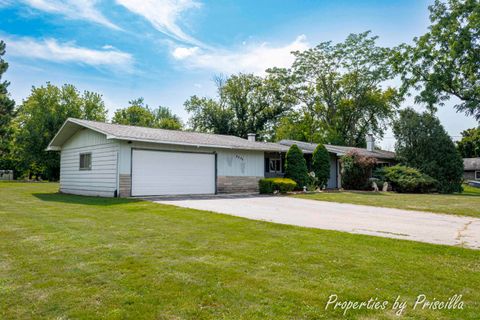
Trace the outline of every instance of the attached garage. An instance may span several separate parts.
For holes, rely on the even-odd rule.
[[[205,194],[214,194],[216,189],[215,183],[216,179],[215,159],[216,155],[211,153],[177,152],[169,151],[147,150],[132,149],[132,170],[131,177],[132,181],[131,192],[132,196],[176,195]]]

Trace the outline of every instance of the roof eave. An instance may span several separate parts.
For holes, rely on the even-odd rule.
[[[107,135],[107,139],[113,139],[125,141],[131,141],[151,143],[159,144],[187,146],[201,148],[199,147],[208,148],[216,148],[232,150],[241,150],[265,152],[265,151],[270,152],[286,152],[285,150],[281,150],[270,148],[257,148],[239,147],[233,146],[217,145],[203,144],[199,144],[180,142],[175,142],[163,141],[148,139],[141,139],[129,137],[115,136],[111,135]]]

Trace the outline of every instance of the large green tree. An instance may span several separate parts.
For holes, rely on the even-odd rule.
[[[10,169],[11,163],[9,155],[9,151],[11,147],[12,131],[11,122],[14,116],[15,112],[14,108],[15,104],[14,100],[10,98],[8,91],[9,82],[5,80],[2,80],[3,74],[8,70],[8,63],[2,58],[5,53],[5,43],[0,40],[0,169]]]
[[[478,0],[453,0],[443,1],[435,0],[434,4],[429,7],[431,24],[427,33],[420,37],[414,39],[414,45],[403,45],[398,48],[398,53],[393,61],[403,80],[403,91],[413,88],[416,92],[415,102],[425,103],[434,110],[436,105],[443,105],[445,100],[455,97],[460,101],[454,105],[457,110],[475,116],[476,120],[480,120],[480,5]]]
[[[190,115],[189,123],[193,130],[223,134],[235,135],[246,138],[248,133],[255,133],[261,138],[270,138],[272,130],[281,117],[291,107],[280,87],[280,82],[270,78],[264,78],[250,74],[240,74],[225,79],[217,77],[218,99],[194,96],[190,97],[185,103],[185,109]]]
[[[439,120],[433,113],[429,112],[419,113],[411,108],[408,108],[400,111],[400,116],[393,124],[393,130],[396,140],[396,154],[399,161],[405,165],[419,169],[422,172],[434,178],[438,181],[437,188],[439,192],[445,193],[460,192],[463,173],[463,161],[453,142],[441,124]]]
[[[457,142],[457,146],[460,153],[462,157],[467,158],[480,157],[480,127],[468,129],[462,132],[462,139]]]
[[[129,101],[129,107],[118,109],[114,114],[112,121],[112,123],[137,126],[177,130],[182,129],[183,125],[180,118],[172,112],[169,108],[160,106],[156,109],[150,109],[149,106],[145,104],[143,98],[139,98],[134,100]]]
[[[82,94],[72,85],[67,84],[59,88],[47,82],[47,86],[33,87],[31,93],[23,102],[18,109],[17,116],[14,121],[16,132],[14,138],[15,147],[12,151],[18,161],[16,169],[22,173],[56,181],[59,177],[59,154],[55,152],[48,152],[44,150],[67,118],[71,117],[90,120],[106,121],[106,109],[100,95],[87,91]]]
[[[296,116],[300,122],[298,127],[296,119],[282,121],[281,125],[277,131],[278,137],[289,137],[289,130],[293,131],[292,136],[304,137],[302,140],[354,146],[366,146],[365,135],[369,132],[373,132],[378,136],[382,136],[401,100],[401,96],[395,89],[384,86],[385,82],[391,80],[394,76],[390,62],[392,51],[376,45],[377,37],[370,36],[369,32],[349,35],[345,41],[337,44],[326,42],[321,43],[315,47],[302,52],[294,52],[295,60],[291,68],[287,69],[276,68],[268,70],[270,77],[278,80],[282,88],[282,92],[292,98],[296,104]],[[315,124],[311,132],[311,124]]]

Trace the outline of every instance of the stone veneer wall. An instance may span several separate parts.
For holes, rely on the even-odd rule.
[[[120,174],[119,181],[119,196],[122,197],[130,197],[131,195],[131,175],[127,174]]]
[[[258,182],[263,177],[249,176],[244,177],[242,176],[217,176],[217,193],[238,193],[257,192],[259,191]]]

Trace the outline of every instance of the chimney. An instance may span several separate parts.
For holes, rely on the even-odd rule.
[[[256,140],[256,134],[254,133],[249,133],[247,134],[248,138],[248,141],[255,142]]]
[[[367,152],[368,151],[369,151],[373,152],[375,148],[375,141],[374,137],[372,133],[370,133],[366,135]]]

